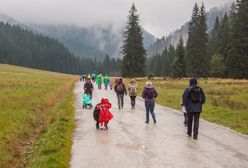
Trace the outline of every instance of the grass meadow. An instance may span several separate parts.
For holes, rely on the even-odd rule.
[[[69,167],[70,152],[72,141],[72,134],[74,126],[75,126],[73,113],[74,113],[73,105],[74,99],[72,92],[74,84],[78,77],[76,76],[31,69],[8,65],[0,64],[0,168],[19,167]]]
[[[208,121],[216,123],[230,128],[239,132],[243,134],[248,134],[248,80],[219,79],[199,79],[198,83],[204,90],[207,99],[206,103],[203,107],[203,111],[201,117]],[[178,80],[168,79],[156,78],[151,81],[158,91],[159,95],[157,99],[157,103],[165,106],[181,110],[181,97],[184,90],[188,85],[188,79],[184,79]],[[147,80],[143,78],[136,78],[138,86],[139,97]]]

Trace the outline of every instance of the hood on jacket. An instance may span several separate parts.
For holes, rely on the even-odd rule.
[[[197,79],[194,77],[192,77],[189,81],[189,85],[192,86],[196,86],[197,84]]]
[[[122,78],[119,78],[118,83],[118,84],[122,84],[123,82]]]

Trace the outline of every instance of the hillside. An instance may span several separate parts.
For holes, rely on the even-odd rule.
[[[120,48],[122,44],[122,36],[123,28],[117,29],[111,25],[103,26],[95,26],[88,28],[80,27],[73,25],[47,25],[29,24],[29,26],[41,33],[50,37],[58,39],[61,42],[68,48],[76,55],[80,57],[91,58],[96,58],[102,60],[107,53],[110,57],[116,58],[121,58],[120,52]],[[147,48],[157,39],[153,35],[144,30],[143,29],[144,47]]]
[[[90,65],[88,60],[78,58],[66,48],[65,48],[63,44],[52,38],[31,32],[30,30],[24,29],[20,27],[15,25],[11,26],[11,25],[0,22],[0,63],[3,63],[17,65],[34,68],[47,70],[74,74],[78,74],[82,72],[87,72],[94,69],[88,68]]]
[[[9,65],[0,64],[0,125],[1,129],[0,134],[0,168],[19,167],[28,167],[27,164],[33,161],[36,156],[43,160],[42,165],[47,168],[48,160],[53,160],[53,164],[48,167],[68,167],[70,156],[71,140],[72,132],[74,127],[72,90],[74,83],[78,78],[75,76],[25,68]],[[40,144],[47,144],[44,146]],[[28,148],[30,151],[26,152]]]
[[[181,26],[182,27],[178,29],[173,32],[167,36],[160,39],[156,39],[158,40],[150,46],[148,47],[147,52],[148,55],[151,56],[155,55],[157,53],[162,53],[165,48],[166,47],[167,47],[171,44],[175,46],[178,41],[179,41],[180,37],[181,37],[186,41],[188,37],[188,22],[187,22]],[[223,18],[223,17],[225,13],[229,13],[231,5],[231,3],[229,3],[221,7],[217,7],[210,9],[207,13],[207,19],[208,31],[210,31],[213,29],[216,17]]]

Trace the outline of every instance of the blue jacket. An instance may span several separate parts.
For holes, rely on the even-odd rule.
[[[186,88],[184,92],[182,97],[183,101],[183,105],[185,106],[187,112],[202,112],[202,105],[205,103],[206,99],[205,95],[202,89],[203,88],[198,87],[200,88],[201,97],[201,101],[197,103],[193,102],[192,101],[190,97],[190,92],[192,88],[193,88],[197,86],[188,86],[190,87]]]

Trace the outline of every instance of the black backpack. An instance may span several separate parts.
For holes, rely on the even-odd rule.
[[[193,103],[197,103],[201,102],[202,97],[201,92],[201,88],[199,87],[193,87],[195,88],[191,88],[190,91],[190,98]]]
[[[97,106],[100,106],[102,104],[100,103],[96,105],[93,112],[93,117],[95,121],[98,121],[99,117],[100,110],[97,109]]]
[[[152,88],[147,88],[147,98],[149,99],[153,99],[154,97],[154,89]]]

